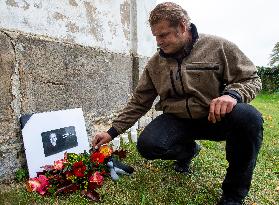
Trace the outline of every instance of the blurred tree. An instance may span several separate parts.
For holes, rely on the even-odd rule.
[[[272,51],[272,54],[270,56],[270,63],[269,61],[270,66],[276,66],[274,65],[279,64],[279,42],[277,42],[274,47]]]

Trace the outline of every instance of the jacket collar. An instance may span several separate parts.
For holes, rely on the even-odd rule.
[[[192,35],[192,41],[190,45],[185,45],[182,49],[175,53],[169,54],[164,53],[162,49],[159,48],[159,54],[161,57],[168,58],[178,59],[182,59],[189,55],[193,47],[193,46],[198,39],[199,37],[198,32],[196,27],[192,22],[190,26],[190,31]]]

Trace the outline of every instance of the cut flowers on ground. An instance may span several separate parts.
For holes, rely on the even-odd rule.
[[[81,194],[94,201],[100,201],[100,197],[96,189],[102,187],[104,180],[104,178],[110,176],[111,170],[107,164],[114,158],[118,158],[123,159],[126,155],[126,151],[122,150],[118,151],[119,150],[113,151],[111,147],[107,145],[103,145],[97,150],[91,150],[88,154],[85,150],[84,153],[77,154],[73,153],[65,153],[64,158],[59,160],[55,161],[53,165],[46,165],[42,167],[43,171],[37,173],[37,177],[31,178],[26,182],[27,190],[31,192],[36,192],[42,195],[54,195],[70,193],[76,191],[80,191]]]

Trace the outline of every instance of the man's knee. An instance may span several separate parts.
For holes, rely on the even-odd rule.
[[[137,149],[141,156],[147,159],[150,159],[151,157],[149,153],[150,153],[150,145],[148,145],[142,137],[142,135],[140,135],[137,142]]]
[[[261,113],[255,108],[252,106],[248,104],[244,103],[238,103],[234,108],[232,112],[230,113],[229,117],[233,124],[234,123],[242,127],[252,129],[250,128],[257,129],[262,129],[263,121]]]
[[[261,113],[255,108],[252,106],[248,104],[242,103],[240,103],[235,106],[233,110],[228,117],[230,125],[232,128],[232,132],[236,134],[232,136],[234,139],[238,139],[237,136],[242,137],[238,140],[242,140],[242,141],[246,139],[252,142],[257,143],[259,147],[261,143],[263,138],[263,121]]]
[[[149,159],[157,159],[159,158],[167,152],[168,148],[167,146],[168,146],[166,142],[168,137],[167,131],[165,128],[168,123],[171,124],[171,116],[170,116],[166,114],[162,114],[154,119],[154,120],[147,125],[140,135],[138,139],[137,146],[138,151],[144,158]]]
[[[155,135],[159,133],[153,131],[148,128],[145,128],[140,135],[137,142],[137,149],[141,156],[147,159],[157,159],[161,157],[166,151],[167,149],[163,147],[164,142],[160,142],[160,138],[159,140]]]

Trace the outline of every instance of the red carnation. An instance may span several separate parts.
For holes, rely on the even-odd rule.
[[[104,162],[105,156],[105,155],[99,152],[97,152],[93,153],[90,157],[91,161],[93,162],[97,162],[99,164]]]
[[[85,174],[83,173],[86,171],[86,167],[83,163],[82,161],[78,161],[80,162],[75,162],[73,165],[73,172],[75,176],[80,177],[84,177]]]

